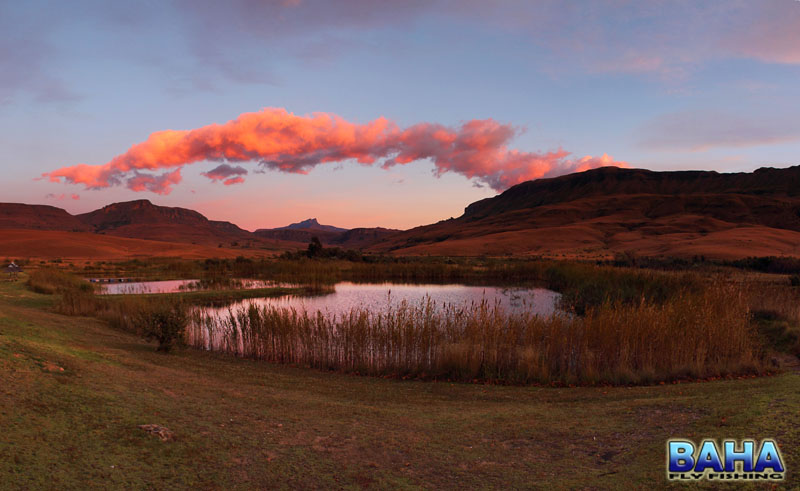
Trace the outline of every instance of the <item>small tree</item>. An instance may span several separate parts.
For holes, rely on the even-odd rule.
[[[319,256],[323,251],[323,247],[318,237],[314,236],[311,240],[308,247],[307,252],[308,257],[311,258]]]
[[[138,330],[148,340],[155,340],[159,343],[157,351],[169,352],[177,341],[181,340],[188,321],[188,315],[183,303],[166,300],[155,300],[143,305],[135,317]]]

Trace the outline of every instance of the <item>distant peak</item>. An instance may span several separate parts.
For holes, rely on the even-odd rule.
[[[293,223],[284,227],[279,227],[278,230],[282,229],[303,230],[316,230],[334,232],[343,232],[347,230],[347,229],[326,225],[320,224],[316,218],[311,218],[295,223]]]
[[[139,207],[146,206],[154,206],[152,202],[146,199],[142,199],[138,200],[134,200],[125,202],[119,202],[110,204],[103,208],[109,208],[125,206]]]

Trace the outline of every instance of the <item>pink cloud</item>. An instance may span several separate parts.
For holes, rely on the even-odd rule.
[[[182,179],[181,173],[181,169],[177,169],[171,172],[166,172],[160,175],[143,174],[135,171],[132,177],[127,178],[127,187],[132,190],[138,192],[146,190],[158,194],[166,195],[170,193],[173,185],[180,183]]]
[[[796,1],[772,0],[763,0],[748,3],[743,11],[746,21],[741,23],[740,29],[728,31],[722,40],[720,46],[741,56],[753,58],[766,62],[784,64],[800,64],[800,2]]]
[[[491,119],[467,121],[456,128],[434,123],[420,123],[404,129],[382,117],[364,124],[351,123],[338,116],[326,113],[298,116],[280,108],[267,108],[257,112],[244,114],[224,124],[214,124],[191,130],[166,130],[151,134],[148,139],[102,165],[78,164],[43,174],[52,181],[82,184],[89,188],[104,188],[125,183],[130,190],[168,194],[181,180],[180,170],[183,166],[202,161],[233,162],[259,162],[263,167],[284,172],[304,174],[318,165],[353,160],[365,165],[381,162],[384,168],[426,159],[432,160],[438,175],[453,171],[499,190],[526,180],[552,176],[605,165],[625,166],[606,155],[599,157],[570,158],[570,153],[562,149],[541,153],[509,149],[508,144],[520,130]],[[214,181],[222,180],[227,185],[243,182],[244,167],[225,164],[203,174]],[[165,169],[175,169],[157,176],[149,173]]]
[[[233,166],[226,164],[222,164],[207,172],[200,174],[210,179],[214,182],[223,181],[223,184],[227,186],[244,182],[244,178],[241,176],[249,174],[247,170],[240,166]]]
[[[242,183],[244,182],[244,178],[240,177],[234,177],[236,178],[232,178],[224,180],[223,183],[226,186],[228,186]]]
[[[649,121],[639,129],[638,142],[642,147],[658,150],[702,151],[718,147],[746,147],[786,143],[800,140],[800,125],[792,113],[787,111],[772,110],[767,115],[761,108],[749,108],[745,111],[739,106],[738,111],[692,110],[663,114]]]
[[[50,193],[45,196],[46,199],[61,201],[68,199],[68,198],[72,200],[80,200],[80,195],[76,194],[70,194],[72,195],[63,194],[65,193],[59,194]]]

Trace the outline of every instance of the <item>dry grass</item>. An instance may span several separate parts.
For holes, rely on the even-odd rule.
[[[734,373],[753,372],[760,370],[760,347],[750,323],[750,314],[739,287],[718,283],[701,292],[686,292],[661,303],[642,300],[639,304],[609,303],[589,309],[584,316],[562,314],[547,318],[507,314],[497,306],[484,303],[463,307],[448,305],[437,306],[431,299],[418,305],[402,304],[379,313],[354,308],[347,316],[335,317],[272,306],[241,308],[221,318],[197,310],[186,336],[190,345],[273,362],[364,374],[519,384],[532,383],[648,383],[688,377],[711,377]]]
[[[800,288],[772,283],[752,285],[747,290],[748,295],[746,300],[753,313],[753,318],[758,328],[759,335],[773,348],[777,351],[800,357]]]
[[[256,249],[237,249],[223,248],[179,242],[169,242],[119,237],[94,233],[38,230],[29,230],[4,230],[0,243],[0,256],[7,257],[47,259],[62,258],[66,260],[123,260],[135,258],[145,258],[160,257],[204,259],[210,257],[227,257],[231,258],[242,255],[263,256],[272,255],[271,251]],[[285,248],[276,243],[276,247],[280,250]]]
[[[776,317],[784,319],[794,324],[800,324],[800,288],[773,283],[766,283],[764,284],[753,284],[747,290],[748,295],[746,300],[751,309],[755,313],[771,314]]]
[[[83,292],[89,294],[93,293],[94,288],[91,284],[74,275],[67,272],[52,268],[42,268],[32,271],[28,278],[27,285],[33,292],[44,294],[51,294],[67,292]]]

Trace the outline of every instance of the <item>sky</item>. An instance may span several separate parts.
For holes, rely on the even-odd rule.
[[[281,226],[312,217],[333,226],[408,228],[460,215],[469,203],[495,195],[517,182],[611,165],[658,170],[697,169],[739,173],[766,166],[781,167],[800,164],[800,0],[663,0],[418,1],[206,0],[33,2],[0,2],[0,201],[54,205],[79,214],[115,202],[146,198],[159,205],[192,208],[212,219],[231,221],[249,230]]]

